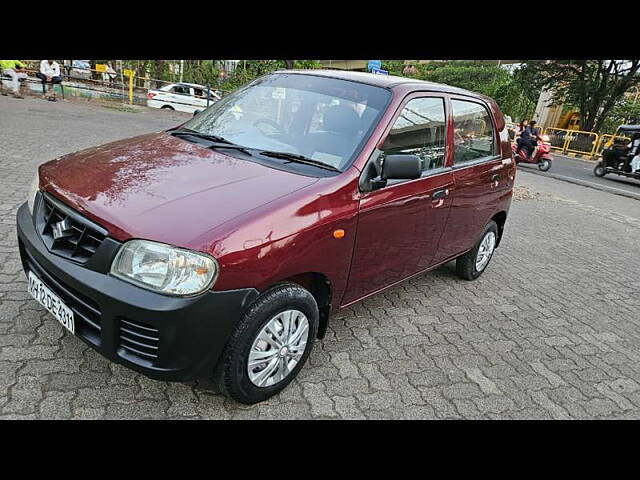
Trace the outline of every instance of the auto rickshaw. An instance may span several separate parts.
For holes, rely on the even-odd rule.
[[[640,169],[633,171],[631,162],[633,157],[630,153],[629,145],[635,135],[640,133],[640,125],[620,125],[617,130],[612,141],[607,144],[602,154],[602,159],[594,168],[593,174],[598,177],[602,177],[610,173],[634,179],[640,180]]]

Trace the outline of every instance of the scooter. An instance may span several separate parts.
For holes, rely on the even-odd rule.
[[[534,164],[538,165],[539,170],[545,172],[549,170],[552,166],[553,158],[550,153],[551,147],[548,135],[544,135],[540,136],[537,136],[537,144],[532,154],[528,157],[526,149],[522,148],[518,154],[517,149],[517,144],[512,142],[512,150],[516,164],[523,163]]]

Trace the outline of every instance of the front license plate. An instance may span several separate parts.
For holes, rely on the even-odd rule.
[[[52,292],[31,270],[28,275],[29,281],[28,290],[31,295],[43,306],[66,328],[71,332],[75,334],[74,317],[73,311],[62,302],[59,297]]]

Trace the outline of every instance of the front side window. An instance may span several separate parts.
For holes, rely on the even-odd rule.
[[[398,154],[413,154],[419,156],[422,164],[423,175],[444,167],[446,139],[446,127],[444,99],[439,97],[414,98],[408,102],[395,122],[386,139],[382,149],[383,155]]]
[[[483,105],[473,102],[451,99],[454,127],[454,164],[458,164],[471,161],[478,159],[495,155],[495,141],[494,128],[488,111]]]
[[[186,123],[184,127],[205,134],[219,136],[236,144],[252,148],[297,154],[331,166],[343,171],[349,166],[366,141],[385,109],[391,97],[390,91],[380,87],[332,78],[311,75],[275,73],[261,78],[217,102]]]

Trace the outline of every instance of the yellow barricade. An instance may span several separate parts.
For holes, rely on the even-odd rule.
[[[607,148],[612,144],[615,139],[622,139],[629,142],[631,141],[631,138],[624,136],[617,135],[613,134],[604,134],[600,136],[600,140],[596,152],[599,155],[601,155],[603,150]]]
[[[559,150],[563,153],[571,152],[591,157],[595,156],[600,144],[600,136],[596,133],[576,130],[555,128],[556,127],[547,127],[544,132],[549,136],[552,149]]]

